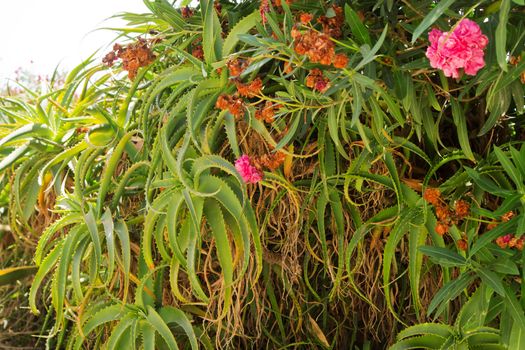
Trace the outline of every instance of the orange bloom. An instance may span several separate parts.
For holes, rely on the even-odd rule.
[[[216,102],[216,108],[223,110],[228,110],[231,114],[237,118],[242,116],[244,112],[244,105],[243,100],[239,98],[231,95],[220,95]]]
[[[499,247],[504,249],[505,247],[506,249],[509,244],[509,243],[513,237],[513,235],[511,234],[506,234],[508,235],[501,236],[496,239],[496,243]]]
[[[229,75],[232,77],[236,77],[238,76],[248,67],[249,63],[248,61],[243,59],[237,58],[234,59],[227,62],[227,66],[229,71]]]
[[[465,239],[461,239],[457,241],[457,245],[458,249],[463,250],[461,251],[466,251],[468,246],[468,245]]]
[[[331,7],[335,11],[335,16],[332,17],[320,16],[317,22],[322,24],[323,30],[324,33],[335,38],[338,38],[342,36],[342,32],[341,28],[343,27],[344,21],[343,9],[339,6],[335,5]]]
[[[501,219],[503,222],[507,222],[511,220],[514,216],[515,215],[513,211],[510,211],[506,213],[501,217]]]
[[[348,64],[349,60],[347,56],[343,54],[336,54],[333,63],[334,67],[339,68],[345,68]]]
[[[289,74],[293,71],[293,68],[291,63],[289,62],[285,62],[283,67],[284,73]]]
[[[512,65],[518,65],[521,60],[521,56],[516,57],[514,56],[510,56],[509,59],[509,63]]]
[[[449,208],[446,206],[437,206],[436,209],[436,217],[441,221],[446,222],[450,220],[450,213],[451,215]]]
[[[313,18],[313,15],[309,13],[301,13],[300,16],[300,21],[302,24],[306,24],[310,23]]]
[[[435,206],[441,205],[440,204],[441,200],[441,192],[436,188],[428,188],[424,191],[423,195],[423,198],[429,203]]]
[[[270,12],[269,0],[261,0],[259,10],[263,25],[267,23],[267,19],[266,14]]]
[[[445,224],[441,223],[438,223],[435,228],[436,232],[437,233],[441,236],[448,232],[449,226]]]
[[[516,243],[516,249],[521,250],[523,250],[523,244],[525,240],[522,238],[524,237],[520,237]]]
[[[330,84],[328,78],[324,77],[322,71],[316,68],[311,70],[309,74],[306,78],[306,82],[305,83],[307,87],[311,88],[320,92],[325,92],[330,86]]]
[[[273,103],[269,101],[265,101],[265,106],[260,109],[256,110],[255,114],[255,118],[259,120],[263,120],[267,123],[271,123],[273,122],[275,113],[281,106],[277,104],[273,104]]]
[[[129,79],[134,80],[139,68],[147,66],[153,62],[156,57],[149,46],[148,42],[145,39],[139,38],[136,42],[131,44],[126,47],[116,44],[113,47],[113,51],[107,54],[103,59],[103,63],[110,67],[112,66],[115,60],[120,59],[122,60],[122,66],[124,70],[128,71],[128,75]]]
[[[243,96],[244,97],[253,97],[260,94],[263,86],[262,81],[259,77],[248,84],[244,84],[238,81],[235,81],[239,95]]]
[[[489,231],[497,227],[498,223],[493,221],[494,222],[489,223],[486,228],[487,231]]]
[[[468,216],[470,212],[470,207],[468,203],[462,200],[458,200],[455,204],[455,213],[458,218],[458,219],[462,219]]]
[[[181,8],[181,14],[183,18],[189,18],[193,16],[195,11],[188,6]]]
[[[204,54],[202,45],[198,45],[194,47],[192,51],[192,56],[196,57],[197,59],[202,60],[204,59]]]
[[[294,50],[300,55],[306,55],[312,63],[320,63],[326,65],[330,65],[335,57],[335,45],[328,35],[311,30],[310,30],[303,34],[298,34],[294,41]]]
[[[278,168],[283,164],[286,157],[286,153],[279,151],[275,153],[266,154],[257,159],[257,163],[260,167],[264,167],[272,171],[276,170]]]
[[[290,33],[292,38],[295,39],[301,35],[300,31],[299,31],[295,25],[292,28]]]

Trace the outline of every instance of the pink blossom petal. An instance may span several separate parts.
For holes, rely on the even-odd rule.
[[[247,183],[256,183],[262,180],[263,175],[261,171],[260,171],[254,166],[252,164],[250,157],[247,155],[242,155],[235,163],[235,167],[243,179]]]
[[[481,30],[477,23],[468,19],[462,19],[456,26],[452,32],[442,32],[437,29],[433,29],[428,33],[430,45],[427,49],[426,56],[429,60],[430,64],[433,68],[441,69],[447,77],[459,78],[460,74],[460,68],[464,70],[466,74],[475,75],[479,70],[485,66],[484,55],[483,49],[488,45],[488,38],[482,34]]]

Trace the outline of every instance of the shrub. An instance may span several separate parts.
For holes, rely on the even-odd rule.
[[[129,24],[121,33],[130,40],[117,43],[100,64],[90,59],[69,73],[63,86],[43,95],[30,92],[17,99],[1,99],[0,172],[3,185],[2,201],[11,236],[32,254],[37,268],[28,297],[32,313],[45,313],[51,321],[42,324],[48,347],[63,348],[284,348],[384,348],[397,342],[392,348],[522,348],[525,328],[521,280],[525,218],[522,201],[525,175],[522,118],[524,112],[523,1],[399,1],[310,2],[306,1],[216,2],[202,0],[197,7],[176,7],[164,0],[144,1],[151,13],[121,15]]]

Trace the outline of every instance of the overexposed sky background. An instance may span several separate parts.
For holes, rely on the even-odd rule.
[[[13,79],[15,75],[15,70],[20,67],[39,75],[50,76],[58,64],[60,70],[67,71],[80,63],[97,49],[102,48],[101,54],[109,50],[106,46],[116,37],[116,33],[106,30],[96,30],[97,28],[122,26],[125,22],[114,19],[104,21],[117,13],[124,12],[144,13],[149,12],[142,0],[0,0],[0,85],[4,85],[8,78]]]

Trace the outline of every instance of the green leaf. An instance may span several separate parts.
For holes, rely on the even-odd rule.
[[[222,52],[223,57],[225,57],[232,53],[235,47],[239,40],[239,34],[245,34],[258,23],[260,22],[260,14],[258,9],[249,15],[243,18],[231,29],[226,38],[223,45]]]
[[[97,200],[97,218],[101,215],[103,210],[104,202],[107,193],[108,193],[112,178],[114,173],[117,166],[121,160],[122,155],[127,144],[134,133],[135,132],[127,132],[121,139],[111,154],[111,156],[109,156],[100,182],[99,193]]]
[[[439,336],[433,335],[425,335],[402,340],[394,344],[389,350],[397,350],[420,349],[441,349],[442,344],[444,343],[446,339]]]
[[[392,261],[394,260],[397,247],[402,238],[409,231],[409,227],[416,218],[421,215],[421,210],[418,208],[406,208],[400,212],[398,221],[389,235],[384,249],[383,260],[383,282],[385,293],[385,297],[388,309],[389,309],[396,319],[403,323],[394,311],[393,303],[391,299],[390,286],[391,283],[390,279],[391,275]]]
[[[110,210],[108,208],[102,216],[101,220],[104,230],[106,241],[108,257],[108,264],[107,277],[108,281],[113,277],[113,273],[115,265],[115,247],[114,228],[114,224],[112,215]]]
[[[196,336],[193,328],[188,318],[184,312],[180,310],[170,306],[166,306],[159,309],[159,314],[166,324],[175,323],[181,327],[185,332],[188,337],[192,350],[198,350],[198,345]]]
[[[450,250],[446,248],[430,246],[423,246],[418,249],[422,252],[427,255],[433,260],[437,263],[446,266],[464,266],[467,264],[467,260],[462,256],[457,253]]]
[[[442,0],[425,16],[423,20],[416,28],[413,33],[411,43],[414,44],[421,34],[437,20],[456,0]]]
[[[454,123],[456,127],[459,141],[462,150],[465,155],[469,160],[475,161],[475,159],[470,146],[469,138],[466,120],[466,117],[460,105],[455,98],[451,98],[452,111]]]
[[[9,285],[14,285],[17,281],[34,274],[38,269],[36,266],[18,266],[20,267],[15,267],[0,269],[0,286]]]
[[[123,308],[119,305],[110,305],[100,310],[96,313],[83,325],[82,329],[84,336],[87,336],[94,330],[98,327],[104,324],[112,321],[119,320],[124,314]]]
[[[468,167],[464,167],[465,171],[469,176],[475,183],[477,185],[483,190],[493,195],[501,197],[506,198],[513,194],[511,191],[502,189],[501,187],[485,176],[484,176],[474,169]]]
[[[446,338],[453,334],[454,330],[452,326],[436,323],[422,323],[406,328],[397,335],[397,339],[400,340],[411,337],[419,335],[435,335],[441,337]]]
[[[523,176],[518,170],[512,163],[511,161],[499,147],[494,146],[494,152],[498,160],[507,174],[512,180],[515,184],[518,189],[523,188]]]
[[[366,44],[371,45],[371,40],[367,29],[359,18],[356,12],[347,4],[345,4],[345,16],[346,22],[350,27],[353,34],[357,42],[361,44]]]
[[[61,256],[53,279],[52,300],[56,313],[55,317],[57,326],[63,324],[64,303],[66,295],[66,287],[71,258],[73,257],[75,248],[81,233],[84,228],[83,225],[78,225],[71,229],[67,236],[64,239],[63,247],[61,250]]]
[[[508,349],[525,349],[525,328],[518,322],[514,322],[512,326],[511,335],[510,337]]]
[[[470,331],[474,329],[478,329],[484,325],[491,299],[493,294],[493,290],[484,284],[481,284],[462,307],[455,321],[455,327],[465,332]]]
[[[114,140],[117,135],[113,127],[107,124],[105,124],[96,127],[90,130],[86,135],[86,139],[88,142],[90,144],[97,147],[104,147],[110,144]]]
[[[446,304],[450,302],[456,298],[462,291],[466,289],[475,278],[472,274],[467,273],[463,273],[456,279],[448,282],[437,292],[429,305],[427,313],[430,314],[437,308],[442,304]],[[435,317],[439,316],[439,314],[436,314]]]
[[[3,158],[0,162],[0,172],[2,172],[7,168],[13,164],[15,162],[27,152],[29,148],[29,143],[24,144],[18,147],[7,156]]]
[[[204,206],[204,213],[213,235],[217,251],[217,254],[224,278],[224,303],[221,317],[225,315],[228,312],[232,302],[233,265],[233,260],[229,240],[226,229],[222,212],[218,202],[214,199],[207,199]]]
[[[222,40],[221,36],[222,30],[217,14],[214,8],[214,4],[213,0],[200,0],[203,20],[203,50],[206,63],[209,65],[221,59],[222,49]]]
[[[507,72],[507,52],[506,48],[507,36],[507,32],[508,18],[510,10],[511,4],[510,0],[502,0],[500,4],[499,15],[499,21],[496,29],[495,36],[496,54],[497,60],[499,65],[503,71]]]
[[[148,305],[147,308],[147,312],[146,317],[150,324],[161,336],[168,346],[170,350],[177,350],[179,349],[173,334],[163,319],[152,307]]]
[[[53,249],[43,260],[39,265],[40,265],[31,285],[28,299],[31,310],[34,314],[40,314],[36,306],[36,295],[45,277],[51,270],[55,265],[59,259],[62,252],[63,241],[60,241]]]
[[[155,350],[155,330],[152,326],[148,324],[148,322],[144,320],[140,322],[139,326],[142,337],[143,342],[144,350]]]
[[[111,330],[111,335],[108,340],[107,345],[107,350],[118,350],[123,349],[120,342],[126,334],[126,333],[134,324],[137,320],[131,315],[127,315],[122,318],[118,324]]]
[[[510,314],[514,320],[515,324],[517,324],[521,329],[525,329],[525,318],[524,311],[520,303],[517,299],[516,294],[509,286],[504,286],[504,294],[506,302],[506,307]]]
[[[11,133],[0,140],[0,149],[9,142],[17,140],[25,136],[35,137],[40,136],[45,136],[50,134],[50,130],[46,125],[42,124],[35,124],[31,123],[33,124],[28,124],[21,127]]]
[[[367,64],[374,60],[376,56],[374,55],[378,52],[382,45],[386,37],[386,35],[388,31],[388,25],[386,25],[382,32],[382,33],[371,50],[366,52],[367,53],[363,55],[363,58],[359,63],[353,70],[358,71]]]
[[[97,224],[94,213],[92,208],[90,206],[88,213],[84,214],[84,219],[94,246],[95,258],[98,265],[97,268],[101,265],[102,261],[102,249]]]
[[[509,259],[501,259],[501,258],[490,263],[490,267],[495,271],[502,274],[515,275],[519,275],[519,271],[518,266],[514,262]]]
[[[498,237],[513,231],[513,229],[517,223],[518,217],[513,217],[510,221],[502,223],[498,225],[493,229],[485,233],[478,238],[471,247],[469,251],[470,256],[474,256],[478,251],[493,241]]]
[[[498,275],[484,268],[479,268],[477,272],[483,282],[484,283],[491,288],[497,293],[503,296],[505,295],[505,291],[502,283],[500,277],[499,279]]]
[[[409,238],[409,276],[412,298],[414,305],[414,309],[417,315],[419,315],[421,303],[419,294],[420,288],[421,271],[423,263],[423,255],[418,248],[420,246],[425,242],[428,232],[425,226],[416,226],[410,227]]]

